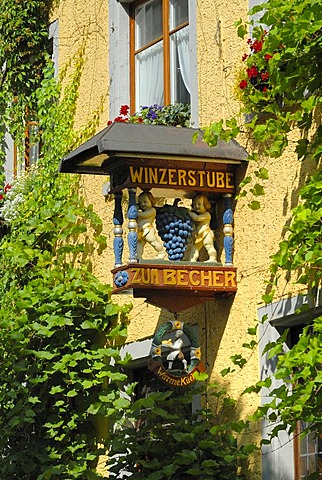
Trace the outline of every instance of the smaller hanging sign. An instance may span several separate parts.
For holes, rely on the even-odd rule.
[[[148,368],[164,383],[171,387],[184,387],[189,386],[196,381],[194,374],[196,371],[201,372],[205,371],[204,365],[200,360],[201,356],[201,352],[198,339],[192,328],[186,323],[175,320],[176,321],[169,321],[161,325],[157,330],[153,339],[150,353],[151,357],[148,364]],[[183,338],[188,337],[190,345],[190,351],[189,360],[186,359],[183,350],[185,346]],[[162,359],[162,351],[168,351],[166,358],[167,365],[164,367]],[[169,337],[170,332],[174,332],[173,339],[169,338],[164,339],[164,337]]]

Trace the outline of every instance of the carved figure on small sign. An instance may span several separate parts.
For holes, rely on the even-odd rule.
[[[166,348],[170,348],[172,351],[168,354],[166,358],[168,362],[168,369],[171,370],[173,365],[174,360],[177,358],[182,362],[185,371],[186,369],[187,371],[187,362],[184,357],[184,355],[182,351],[184,344],[182,339],[183,331],[178,329],[175,333],[175,341],[167,340],[162,341],[162,345]]]

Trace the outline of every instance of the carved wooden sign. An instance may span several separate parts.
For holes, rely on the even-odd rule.
[[[178,387],[180,388],[189,386],[196,381],[196,377],[193,373],[205,371],[204,365],[201,361],[201,351],[199,345],[199,341],[191,326],[183,322],[175,320],[166,322],[159,327],[154,336],[151,348],[151,359],[149,360],[148,367],[162,382],[171,387]],[[184,340],[188,338],[189,355],[185,354],[184,351],[186,346]],[[163,364],[162,353],[163,350],[167,351],[166,360],[166,365]],[[164,338],[174,331],[173,338]]]
[[[150,161],[148,165],[135,164],[118,169],[111,173],[111,193],[124,188],[134,188],[139,187],[142,189],[153,189],[157,188],[185,190],[216,193],[235,193],[235,173],[231,166],[202,162],[186,165],[181,162],[179,166],[174,162],[169,165],[160,165],[160,161],[156,167]]]
[[[114,260],[112,293],[121,293],[128,289],[136,297],[145,297],[149,303],[176,312],[190,308],[216,296],[237,292],[236,270],[233,266],[234,236],[234,196],[239,175],[238,168],[247,158],[247,152],[235,141],[226,142],[219,140],[215,147],[209,148],[203,140],[203,131],[196,129],[124,123],[115,122],[89,140],[63,159],[59,168],[61,172],[109,175],[103,192],[114,194],[113,230],[114,236],[113,242]],[[187,199],[191,200],[191,206],[182,201]],[[124,252],[128,259],[122,260]]]
[[[173,290],[174,287],[179,287],[181,290],[192,291],[197,289],[207,291],[211,288],[211,292],[222,291],[233,292],[237,291],[236,270],[234,267],[212,266],[203,263],[196,265],[185,265],[187,266],[172,264],[146,264],[128,265],[113,270],[114,275],[115,293],[122,290],[130,288],[140,289],[141,288],[145,289],[149,288],[154,289],[166,289]]]
[[[217,294],[235,293],[237,289],[236,270],[232,264],[233,242],[233,211],[231,207],[232,194],[235,188],[235,174],[234,165],[203,161],[186,162],[173,160],[149,159],[148,163],[139,159],[132,159],[127,164],[115,165],[115,169],[111,173],[115,199],[114,226],[115,237],[114,241],[115,265],[113,272],[114,294],[132,288],[134,297],[145,297],[149,303],[163,307],[175,313],[212,298]],[[128,230],[129,262],[124,265],[122,261],[123,243],[122,189],[128,187],[129,199],[127,214],[128,220]],[[217,234],[213,229],[216,219],[216,204],[222,197],[223,217],[223,247],[225,254],[225,265],[221,263],[216,240]],[[158,206],[155,194],[160,195],[164,186],[166,194],[176,194],[175,201]],[[145,259],[144,255],[147,244],[155,250],[155,259]],[[180,205],[182,196],[191,198],[191,207]],[[179,298],[175,302],[172,296],[173,288]]]

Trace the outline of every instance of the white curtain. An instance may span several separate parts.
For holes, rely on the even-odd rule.
[[[176,38],[176,42],[179,65],[181,76],[185,86],[190,95],[191,91],[190,86],[190,73],[189,50],[189,26],[187,26],[175,33]]]
[[[136,111],[142,106],[149,106],[154,104],[163,105],[164,101],[163,74],[163,42],[161,41],[156,44],[144,50],[136,55]]]

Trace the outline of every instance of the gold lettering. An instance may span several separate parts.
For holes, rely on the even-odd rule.
[[[168,170],[164,168],[160,168],[159,171],[161,175],[161,177],[159,181],[159,184],[165,184],[166,186],[167,182],[166,179],[165,179],[167,171]]]
[[[208,171],[207,174],[207,186],[210,187],[215,187],[216,180],[215,173],[215,172]]]
[[[189,385],[195,381],[195,379],[192,373],[185,375],[181,377],[175,377],[167,372],[164,368],[164,367],[160,365],[161,366],[157,367],[154,371],[157,377],[163,381],[165,383],[172,386],[176,386],[178,387],[185,386]]]
[[[203,187],[204,185],[204,177],[206,174],[206,172],[204,171],[198,171],[199,179],[199,183],[200,187]]]
[[[234,188],[234,174],[232,173],[226,173],[226,187],[229,188]]]
[[[178,185],[181,186],[185,186],[187,185],[186,181],[186,177],[187,173],[185,170],[178,170],[177,174],[178,176]]]
[[[184,385],[184,386],[188,384],[185,382],[187,381],[187,377],[181,377],[181,386]]]
[[[132,283],[136,283],[140,284],[141,282],[140,274],[141,270],[140,268],[133,268],[130,270],[134,273],[134,277],[133,278]]]
[[[236,280],[236,272],[232,271],[225,271],[225,286],[237,287]]]
[[[158,172],[157,168],[151,168],[150,166],[149,171],[149,182],[147,183],[157,184],[158,182]]]
[[[166,285],[176,285],[176,283],[175,270],[171,269],[164,269],[163,272],[163,283]]]
[[[196,280],[194,279],[194,275],[200,275],[200,273],[201,272],[192,270],[192,271],[189,272],[189,280],[191,285],[195,286],[199,286],[200,284],[200,279]]]
[[[168,173],[169,181],[168,180],[169,185],[177,185],[177,182],[173,178],[176,173],[176,170],[174,169],[168,169]]]
[[[177,285],[186,286],[188,285],[188,281],[184,278],[187,274],[187,271],[185,270],[178,270],[177,273]]]
[[[144,167],[144,182],[147,183],[148,183],[149,179],[148,176],[149,172],[147,167]]]
[[[217,186],[217,188],[224,188],[225,186],[225,177],[224,173],[220,172],[216,172],[216,176],[217,182],[216,180]]]
[[[157,285],[161,284],[159,283],[159,279],[158,270],[157,269],[152,269],[151,272],[151,284]]]
[[[190,170],[186,173],[188,173],[189,180],[188,181],[188,185],[191,186],[196,186],[197,182],[196,183],[195,172],[194,170]]]
[[[138,168],[140,169],[135,169],[131,166],[129,167],[130,171],[131,182],[134,183],[142,183],[142,179],[143,167]]]
[[[213,286],[215,287],[224,286],[223,279],[223,271],[217,270],[218,271],[213,271]]]
[[[142,278],[141,280],[144,285],[150,284],[151,277],[150,274],[150,269],[144,269],[143,267],[142,272]]]
[[[208,282],[208,286],[212,286],[212,272],[210,272],[202,270],[201,273],[201,285],[204,286],[206,285],[206,281]]]

